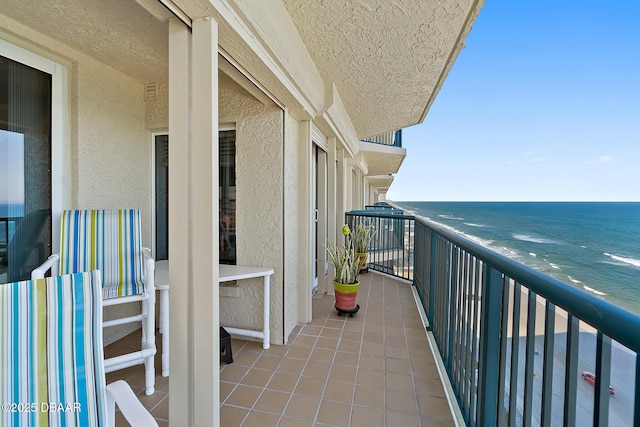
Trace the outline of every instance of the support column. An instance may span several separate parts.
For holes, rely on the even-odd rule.
[[[178,20],[171,20],[169,28],[169,124],[170,129],[169,148],[169,255],[171,364],[169,413],[171,425],[219,425],[219,336],[218,237],[218,86],[217,23],[209,18],[194,21],[192,31]]]

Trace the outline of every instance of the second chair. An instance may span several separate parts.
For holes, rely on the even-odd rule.
[[[61,222],[61,246],[59,254],[51,255],[45,263],[32,272],[32,279],[42,278],[50,268],[52,275],[67,274],[96,270],[101,270],[103,281],[103,307],[139,301],[141,305],[141,313],[103,322],[105,328],[129,323],[142,322],[142,340],[140,349],[130,353],[105,359],[106,373],[140,364],[145,365],[145,394],[149,395],[155,392],[155,379],[154,356],[156,352],[155,335],[155,296],[154,275],[155,263],[148,248],[142,248],[140,209],[121,209],[119,210],[73,210],[63,211]]]

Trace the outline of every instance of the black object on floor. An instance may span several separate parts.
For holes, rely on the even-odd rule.
[[[231,344],[231,337],[229,333],[222,327],[220,327],[220,361],[228,363],[228,364],[233,363],[233,360]]]

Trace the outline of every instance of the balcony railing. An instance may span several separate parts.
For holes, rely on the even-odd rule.
[[[397,147],[402,147],[402,129],[386,133],[363,139],[362,141],[367,142]]]
[[[377,232],[370,249],[369,268],[409,280],[415,286],[429,322],[428,332],[433,335],[463,416],[470,426],[501,425],[519,426],[538,425],[640,425],[640,317],[583,291],[498,254],[435,223],[394,211],[372,209],[347,213],[346,218],[351,226],[363,221],[374,226]],[[585,370],[595,373],[593,388],[582,374]]]

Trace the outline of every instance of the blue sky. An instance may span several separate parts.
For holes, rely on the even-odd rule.
[[[589,0],[534,1],[487,0],[460,54],[424,122],[403,131],[403,145],[407,150],[407,156],[387,195],[390,200],[459,201],[640,201],[640,25],[640,0],[608,2]]]

